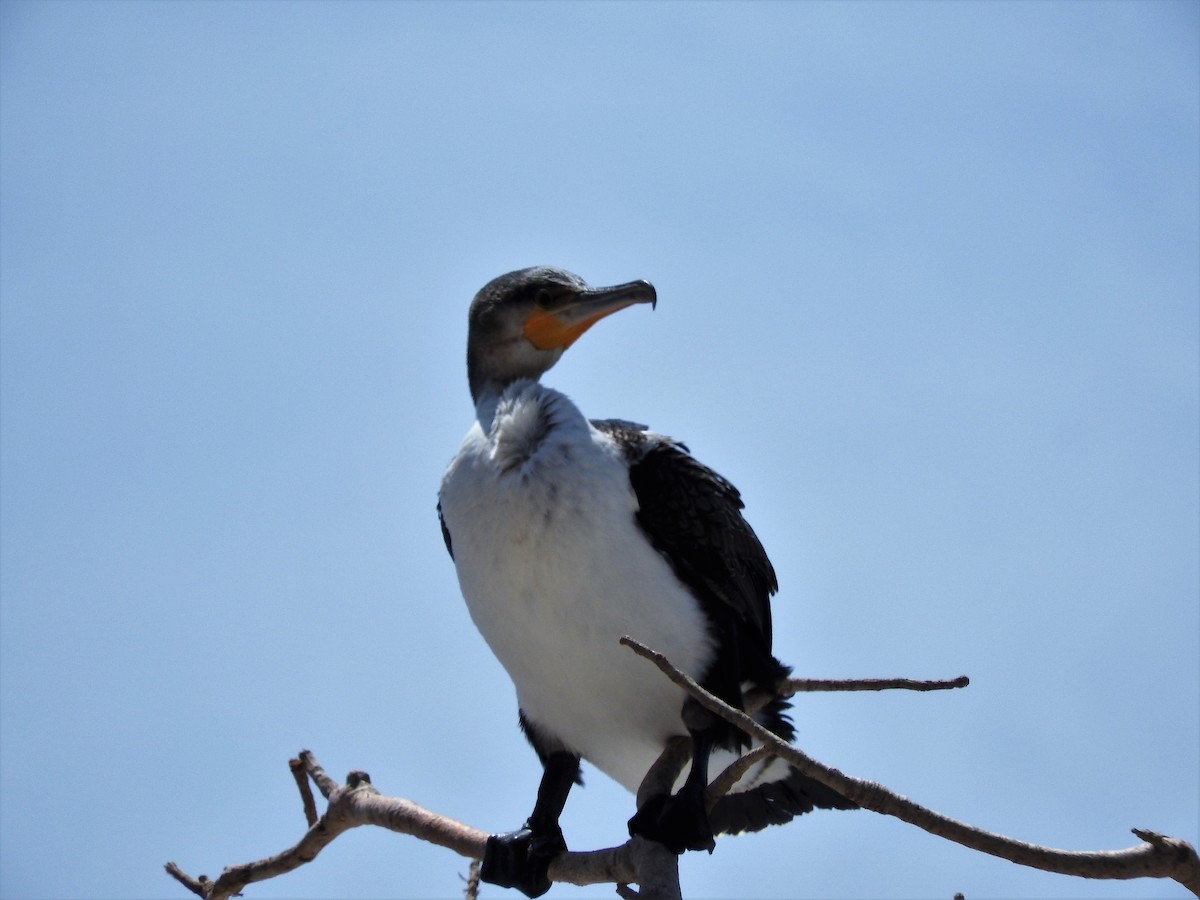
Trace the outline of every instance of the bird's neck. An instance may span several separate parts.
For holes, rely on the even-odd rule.
[[[565,446],[587,439],[590,427],[583,413],[564,395],[531,379],[520,379],[507,385],[500,392],[484,391],[477,402],[476,411],[479,426],[487,438],[493,461],[503,471],[554,463]]]
[[[504,383],[488,382],[483,385],[475,397],[476,418],[485,433],[489,433],[494,425],[497,411],[503,401],[507,406],[532,389],[535,394],[542,386],[534,379],[518,379]]]

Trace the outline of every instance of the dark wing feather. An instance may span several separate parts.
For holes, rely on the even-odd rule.
[[[713,626],[713,635],[718,641],[718,658],[705,680],[718,695],[740,706],[742,681],[750,681],[769,687],[787,670],[771,656],[772,635],[770,597],[777,589],[776,575],[760,541],[742,515],[743,504],[738,490],[719,474],[694,459],[683,444],[647,432],[640,426],[618,420],[593,421],[593,426],[617,439],[630,465],[630,482],[639,503],[636,520],[655,548],[666,559],[681,582],[696,596]]]

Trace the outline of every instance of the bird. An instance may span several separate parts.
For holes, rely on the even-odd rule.
[[[776,574],[758,537],[742,515],[744,503],[733,484],[694,458],[685,444],[627,419],[589,419],[568,397],[540,380],[582,334],[604,317],[632,306],[657,304],[657,290],[644,279],[598,288],[562,268],[535,265],[496,277],[476,293],[468,312],[467,376],[476,418],[444,473],[437,500],[441,528],[471,619],[516,686],[519,725],[544,767],[532,813],[520,829],[488,837],[482,879],[536,897],[549,889],[548,864],[566,845],[558,820],[574,783],[579,783],[582,759],[634,792],[672,737],[691,737],[691,765],[675,791],[646,797],[628,823],[629,831],[674,850],[713,850],[716,834],[760,830],[816,808],[854,809],[848,799],[775,758],[757,763],[708,811],[704,797],[709,781],[750,746],[746,735],[700,706],[653,667],[618,644],[626,634],[655,649],[729,705],[743,709],[752,691],[770,697],[754,717],[789,742],[795,731],[775,686],[792,671],[772,655],[771,597],[778,588]]]

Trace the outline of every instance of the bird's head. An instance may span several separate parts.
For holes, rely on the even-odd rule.
[[[597,320],[634,304],[656,302],[655,288],[648,282],[641,280],[610,287],[590,287],[582,278],[559,268],[541,266],[519,270],[494,278],[477,293],[469,309],[468,376],[472,399],[477,402],[486,390],[500,391],[512,381],[522,378],[536,379],[556,363],[564,351]]]

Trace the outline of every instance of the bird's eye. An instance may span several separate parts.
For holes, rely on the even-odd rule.
[[[544,308],[550,308],[554,306],[556,302],[556,298],[549,288],[543,287],[536,290],[534,299],[537,306]]]

